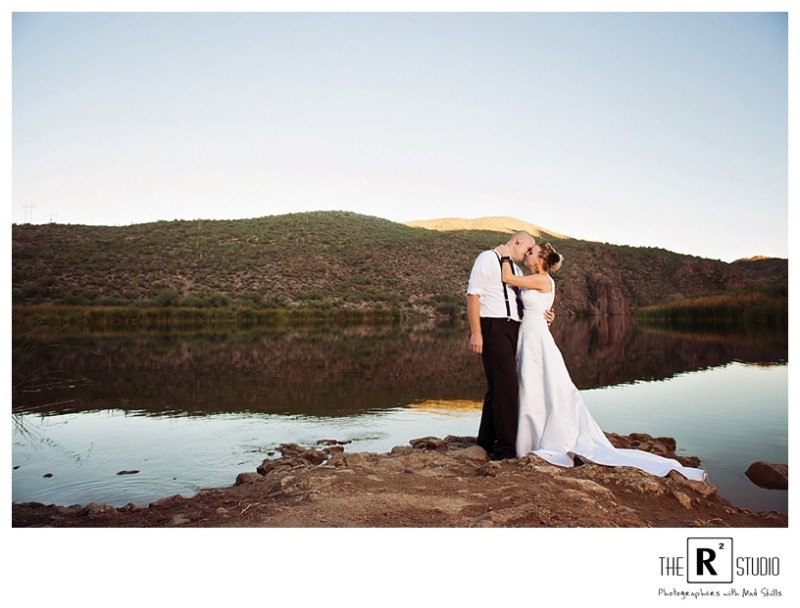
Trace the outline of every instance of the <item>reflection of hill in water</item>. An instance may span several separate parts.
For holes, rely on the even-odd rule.
[[[366,327],[316,332],[235,334],[222,336],[95,338],[65,340],[41,349],[14,344],[15,385],[22,379],[42,378],[42,369],[67,379],[86,377],[88,384],[37,392],[13,391],[14,412],[35,410],[53,412],[112,409],[149,414],[202,414],[234,412],[274,413],[317,416],[339,416],[426,401],[481,400],[485,384],[480,360],[468,351],[466,327],[421,327]],[[700,336],[638,330],[628,316],[586,320],[558,319],[553,332],[578,387],[584,389],[630,382],[666,378],[676,374],[738,361],[753,363],[785,363],[787,359],[787,336]]]
[[[569,326],[554,324],[553,333],[576,385],[582,389],[629,383],[639,380],[658,380],[668,378],[680,373],[719,366],[732,362],[778,364],[786,363],[788,356],[788,338],[786,334],[771,334],[763,332],[750,334],[734,333],[722,334],[675,332],[638,328],[630,316],[609,316],[611,317],[571,320]]]
[[[452,414],[471,413],[476,410],[480,411],[482,407],[482,400],[471,400],[453,399],[451,400],[428,400],[409,404],[409,406],[415,410],[436,413]]]

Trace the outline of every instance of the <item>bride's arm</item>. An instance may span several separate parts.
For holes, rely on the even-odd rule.
[[[510,258],[503,258],[502,263],[502,278],[503,282],[509,285],[519,287],[545,292],[550,292],[551,285],[547,275],[534,274],[519,276],[521,275],[514,275],[511,269],[511,262]]]

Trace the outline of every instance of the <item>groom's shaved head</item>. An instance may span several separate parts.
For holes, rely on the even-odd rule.
[[[512,235],[507,244],[510,250],[510,257],[518,264],[523,262],[527,255],[531,253],[536,243],[533,237],[530,233],[524,230],[521,230]]]
[[[513,234],[511,239],[508,244],[510,245],[515,244],[520,244],[524,241],[535,241],[532,235],[528,232],[524,230],[520,230]]]

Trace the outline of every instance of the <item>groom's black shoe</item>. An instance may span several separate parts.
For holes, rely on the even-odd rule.
[[[510,454],[493,453],[490,458],[493,461],[499,461],[503,460],[516,459],[516,454]]]

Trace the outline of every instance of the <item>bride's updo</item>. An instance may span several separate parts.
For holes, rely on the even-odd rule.
[[[550,243],[544,243],[540,245],[540,250],[539,257],[543,262],[542,266],[544,271],[547,272],[554,273],[558,271],[561,266],[563,261],[563,257],[560,253],[556,252]]]

